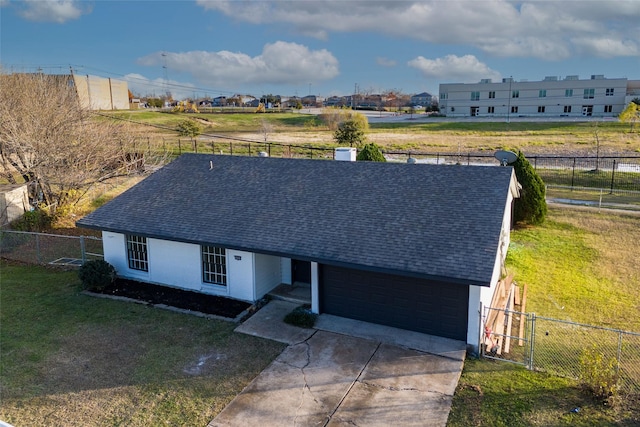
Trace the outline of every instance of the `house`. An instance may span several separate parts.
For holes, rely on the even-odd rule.
[[[428,107],[432,105],[433,101],[433,96],[427,92],[424,92],[411,96],[411,104],[414,106],[419,106]]]
[[[509,242],[512,200],[520,194],[513,167],[410,164],[185,154],[79,221],[76,225],[102,231],[105,260],[114,266],[121,277],[255,302],[279,284],[310,283],[313,312],[326,313],[465,341],[476,352],[480,338],[480,305],[489,305],[500,275]]]

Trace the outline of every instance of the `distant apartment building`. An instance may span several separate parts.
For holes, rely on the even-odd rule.
[[[621,113],[640,85],[640,81],[623,78],[606,78],[602,75],[592,75],[590,79],[581,79],[575,74],[563,78],[555,77],[546,77],[541,81],[516,81],[511,78],[505,78],[495,83],[488,79],[482,80],[478,83],[455,83],[439,84],[440,97],[439,101],[440,111],[448,117],[499,117],[508,119],[512,117],[581,117],[585,116],[606,117],[615,117]]]

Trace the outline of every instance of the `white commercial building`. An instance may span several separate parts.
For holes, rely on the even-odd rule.
[[[504,78],[500,83],[494,83],[489,78],[476,83],[454,83],[440,84],[440,111],[448,117],[498,117],[508,119],[514,117],[558,117],[562,116],[573,117],[591,116],[600,117],[615,117],[619,115],[630,100],[629,96],[638,85],[639,81],[631,81],[626,78],[606,78],[602,75],[592,75],[590,79],[580,79],[575,75],[562,78],[552,76],[540,81],[516,81],[511,78]]]

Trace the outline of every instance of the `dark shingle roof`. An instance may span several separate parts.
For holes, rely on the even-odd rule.
[[[502,224],[512,173],[512,167],[475,166],[411,165],[394,163],[352,162],[185,154],[146,179],[79,221],[78,226],[171,240],[216,245],[230,248],[316,261],[323,263],[464,283],[489,285],[497,254]]]

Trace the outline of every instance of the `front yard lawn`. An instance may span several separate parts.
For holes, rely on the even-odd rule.
[[[96,298],[81,294],[77,273],[57,271],[41,267],[2,263],[0,269],[0,419],[18,426],[57,426],[119,425],[126,426],[174,425],[206,425],[265,367],[282,351],[284,345],[275,342],[232,332],[237,324],[165,311],[142,305]]]

